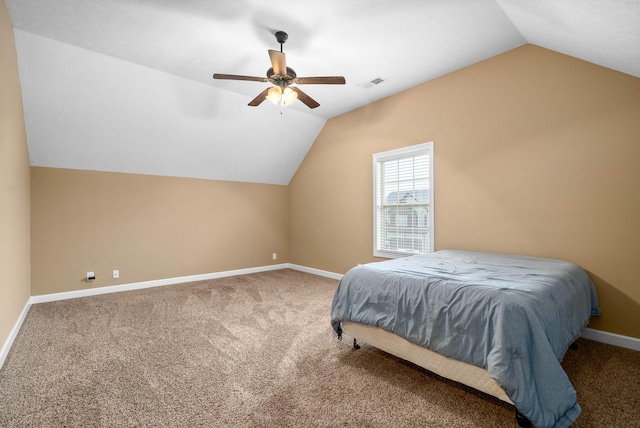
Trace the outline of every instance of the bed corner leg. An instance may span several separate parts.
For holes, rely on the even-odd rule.
[[[523,428],[533,428],[533,426],[531,422],[516,408],[515,417],[518,427]]]
[[[357,342],[356,338],[354,338],[353,341],[353,348],[356,350],[360,349],[360,345]]]
[[[578,349],[578,345],[577,342],[574,342],[568,347],[572,350],[576,350]]]

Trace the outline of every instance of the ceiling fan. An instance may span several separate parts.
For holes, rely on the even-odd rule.
[[[213,74],[213,79],[234,80],[241,80],[263,82],[270,82],[273,86],[264,90],[247,105],[252,106],[259,106],[266,98],[282,107],[291,104],[297,99],[312,109],[318,107],[320,104],[309,96],[299,88],[291,85],[294,84],[300,85],[307,84],[345,84],[345,78],[341,76],[307,77],[298,77],[293,69],[286,66],[286,62],[285,55],[282,50],[282,46],[288,38],[287,32],[279,31],[275,33],[276,39],[280,45],[280,51],[272,50],[267,50],[273,66],[266,71],[266,77],[260,77],[226,74]]]

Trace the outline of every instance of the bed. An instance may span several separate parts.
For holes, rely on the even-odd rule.
[[[581,412],[574,389],[560,363],[566,351],[581,334],[591,317],[601,314],[595,287],[586,272],[576,264],[559,260],[522,256],[452,250],[438,252],[357,266],[346,273],[337,287],[331,309],[331,323],[339,338],[345,334],[364,342],[446,377],[492,395],[515,406],[519,425],[526,426],[529,422],[539,428],[548,427],[561,428],[570,426]]]

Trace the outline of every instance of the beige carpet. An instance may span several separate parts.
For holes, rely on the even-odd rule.
[[[514,408],[500,401],[434,375],[365,345],[356,352],[349,342],[338,342],[329,325],[329,311],[337,281],[290,270],[284,270],[34,305],[28,315],[0,373],[0,427],[113,427],[117,426],[202,427],[514,427]],[[563,364],[578,393],[583,412],[574,425],[578,427],[640,427],[640,353],[587,340],[580,340],[578,351],[568,351]]]

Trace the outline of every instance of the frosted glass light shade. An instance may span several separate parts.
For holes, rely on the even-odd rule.
[[[282,95],[282,104],[286,106],[286,105],[290,105],[292,103],[296,100],[298,96],[297,92],[288,87],[286,87],[283,92]]]
[[[285,87],[284,90],[278,86],[273,86],[268,90],[267,94],[266,99],[277,105],[280,104],[284,106],[289,105],[295,101],[298,96],[297,92],[288,87]]]
[[[267,94],[266,99],[277,105],[279,102],[281,98],[282,94],[282,89],[278,86],[274,86],[269,89]]]

